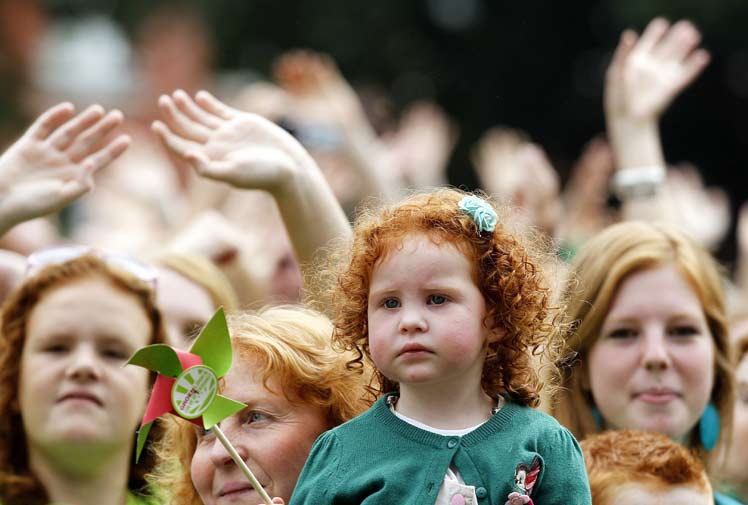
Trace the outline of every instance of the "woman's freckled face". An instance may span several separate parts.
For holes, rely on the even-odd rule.
[[[140,301],[132,294],[101,277],[91,277],[73,281],[47,291],[30,312],[26,327],[26,339],[21,357],[19,384],[19,402],[25,430],[30,444],[48,448],[67,443],[131,444],[133,433],[145,407],[148,391],[148,373],[142,368],[123,365],[135,350],[148,344],[152,336],[152,326]]]
[[[681,441],[693,429],[709,401],[715,378],[715,350],[714,341],[699,299],[691,286],[674,266],[663,266],[632,273],[621,283],[602,326],[599,338],[590,349],[588,362],[589,384],[594,401],[608,428],[629,428],[661,432]]]
[[[281,391],[279,382],[273,378],[267,384],[270,390],[263,385],[262,377],[255,373],[256,361],[239,356],[225,378],[225,388],[221,395],[246,403],[248,408],[221,422],[220,427],[271,497],[279,496],[288,502],[313,443],[320,434],[330,428],[325,409],[298,401],[293,402],[277,392]],[[250,504],[254,505],[262,502],[215,435],[200,435],[192,461],[191,474],[194,485],[203,503],[207,505]]]

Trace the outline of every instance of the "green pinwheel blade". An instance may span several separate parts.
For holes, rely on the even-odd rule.
[[[144,425],[138,430],[136,446],[136,463],[138,462],[142,451],[153,423],[152,422]]]
[[[230,370],[232,359],[232,351],[229,333],[223,309],[221,306],[216,312],[211,319],[205,326],[191,348],[190,353],[200,356],[204,364],[212,369],[218,378],[221,377]]]
[[[202,418],[204,429],[210,429],[224,419],[225,419],[247,407],[244,404],[219,395],[216,396],[208,409],[204,412]]]
[[[182,371],[181,363],[176,353],[170,346],[163,344],[154,344],[142,348],[135,352],[132,357],[128,360],[127,364],[137,365],[171,378],[176,378]]]

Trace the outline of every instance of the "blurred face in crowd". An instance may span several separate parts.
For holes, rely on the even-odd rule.
[[[298,401],[292,402],[282,394],[278,380],[271,379],[265,388],[261,377],[254,373],[256,363],[251,359],[239,357],[225,378],[225,387],[223,395],[246,404],[246,409],[221,422],[220,427],[270,496],[283,498],[287,504],[315,439],[329,427],[326,412],[321,408]],[[249,483],[215,435],[201,431],[198,435],[198,440],[191,466],[192,482],[205,505],[220,505],[232,503],[253,504],[261,503],[262,499]]]
[[[590,349],[588,365],[590,391],[607,427],[615,429],[628,428],[665,433],[676,440],[683,440],[695,425],[708,403],[714,383],[715,357],[714,343],[699,299],[690,285],[675,267],[667,265],[636,272],[626,277],[619,287],[602,325],[600,337]]]
[[[133,352],[151,341],[152,329],[149,319],[138,298],[101,277],[91,276],[67,283],[47,291],[31,311],[27,322],[25,343],[20,359],[19,402],[30,450],[64,455],[67,448],[84,446],[93,449],[99,447],[106,451],[118,446],[128,448],[132,442],[133,434],[146,403],[148,379],[147,371],[139,367],[123,366]]]
[[[157,302],[162,314],[170,344],[181,349],[188,349],[203,327],[210,319],[214,313],[216,308],[208,291],[188,278],[170,269],[164,268],[158,268],[158,279]]]
[[[613,498],[607,501],[607,505],[668,505],[672,504],[687,505],[714,505],[714,500],[711,490],[701,490],[691,486],[681,485],[675,485],[664,487],[660,487],[649,486],[641,484],[631,483],[618,487]]]

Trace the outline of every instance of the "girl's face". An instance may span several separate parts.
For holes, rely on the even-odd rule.
[[[223,395],[246,404],[247,408],[220,423],[222,430],[270,496],[279,496],[288,502],[315,439],[329,427],[325,409],[302,402],[290,402],[281,392],[279,382],[270,379],[267,389],[259,376],[255,373],[256,361],[239,356],[225,378],[225,387]],[[203,503],[208,505],[238,504],[256,504],[262,501],[214,434],[199,433],[197,445],[191,464],[191,475],[193,483]]]
[[[89,444],[104,447],[120,446],[127,447],[132,443],[134,431],[145,407],[148,388],[148,372],[140,367],[123,366],[133,351],[151,342],[152,326],[138,298],[116,287],[103,277],[87,277],[56,287],[45,293],[30,313],[26,327],[26,339],[21,356],[18,398],[29,446],[45,453],[55,452],[64,456],[67,447]]]
[[[707,405],[713,388],[715,371],[715,354],[714,343],[700,301],[691,286],[674,266],[663,266],[634,273],[621,283],[602,326],[599,338],[590,349],[588,365],[590,389],[595,403],[608,427],[613,429],[630,428],[664,433],[677,440],[683,440],[695,425]]]
[[[451,388],[479,388],[485,354],[485,345],[488,333],[483,323],[486,313],[485,301],[472,276],[472,265],[463,253],[450,244],[437,245],[427,236],[422,234],[406,238],[401,246],[375,266],[372,274],[368,305],[368,327],[371,356],[377,367],[386,377],[401,384],[447,384]]]

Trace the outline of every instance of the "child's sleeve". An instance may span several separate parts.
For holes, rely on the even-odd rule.
[[[539,448],[543,459],[543,473],[541,477],[542,481],[538,482],[537,491],[532,497],[534,502],[539,505],[591,505],[591,494],[585,465],[581,449],[573,435],[565,428],[560,427],[543,440]]]
[[[332,498],[335,494],[335,488],[340,477],[339,465],[341,457],[339,444],[336,436],[331,430],[324,433],[315,441],[304,467],[300,475],[290,501],[289,505],[323,505],[332,503]]]

